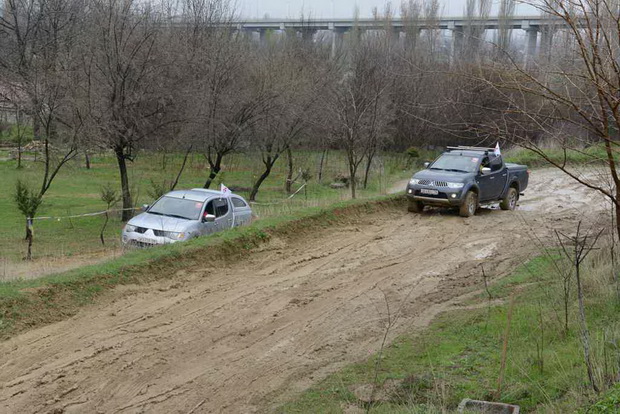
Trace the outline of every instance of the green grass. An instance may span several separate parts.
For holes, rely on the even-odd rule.
[[[66,273],[35,279],[0,283],[0,340],[36,326],[60,320],[75,314],[81,306],[90,303],[101,294],[120,284],[140,284],[163,278],[174,278],[175,270],[204,263],[205,251],[216,260],[232,260],[275,235],[298,235],[307,229],[314,230],[318,227],[332,226],[356,217],[388,208],[404,208],[404,198],[400,196],[385,196],[366,200],[352,200],[333,204],[327,208],[308,208],[288,214],[257,221],[250,226],[239,228],[186,242],[139,250],[133,250],[117,259],[102,264],[83,267]]]
[[[105,205],[100,199],[100,188],[107,184],[119,188],[118,170],[114,158],[105,153],[91,156],[92,168],[86,170],[82,156],[69,163],[59,174],[46,195],[38,213],[39,217],[52,216],[61,217],[105,210]],[[334,177],[347,171],[343,154],[336,151],[330,152],[325,166],[322,183],[316,179],[320,153],[300,150],[295,153],[296,168],[308,169],[312,176],[306,189],[290,201],[282,202],[288,195],[284,192],[285,172],[284,159],[277,163],[272,174],[261,187],[257,201],[268,205],[258,205],[254,208],[259,217],[277,216],[312,206],[323,206],[350,198],[349,190],[336,190],[329,187]],[[105,233],[106,247],[102,246],[99,240],[99,233],[104,220],[103,216],[83,218],[35,221],[34,258],[39,258],[101,252],[119,246],[119,235],[122,224],[118,215],[112,218]],[[6,196],[0,197],[0,230],[4,236],[0,240],[0,280],[2,276],[2,261],[15,262],[25,256],[25,219],[16,208],[12,198],[16,180],[21,179],[36,187],[40,185],[42,162],[24,161],[24,168],[17,170],[15,161],[0,162],[0,192]],[[181,154],[159,154],[141,153],[130,166],[130,180],[135,204],[151,203],[151,199],[147,193],[151,186],[151,180],[157,183],[169,182],[174,179],[182,160]],[[368,189],[359,191],[360,198],[384,194],[395,181],[408,177],[414,169],[405,155],[385,154],[380,157],[373,168]],[[224,160],[223,170],[212,188],[219,187],[220,181],[229,186],[250,188],[261,172],[262,164],[256,156],[234,154]],[[202,187],[208,175],[208,166],[202,155],[194,154],[190,159],[177,188]],[[301,183],[296,182],[293,188],[298,189]],[[241,191],[246,197],[249,192]]]
[[[584,413],[593,414],[614,414],[620,412],[620,384],[615,384],[606,394],[606,395],[594,404],[586,409],[581,411]]]
[[[603,145],[595,145],[581,149],[568,150],[565,152],[561,149],[544,149],[545,154],[552,160],[557,163],[562,164],[565,160],[567,164],[595,164],[600,163],[607,158]],[[532,151],[515,147],[505,152],[504,156],[507,162],[527,165],[529,167],[538,167],[549,166],[548,162],[539,155]]]
[[[379,366],[377,387],[382,398],[370,407],[372,413],[452,412],[463,398],[500,401],[519,405],[523,412],[547,412],[558,413],[575,412],[580,407],[587,407],[598,398],[588,386],[579,333],[575,296],[571,297],[570,330],[565,334],[561,318],[562,311],[559,281],[553,264],[560,256],[551,258],[541,256],[518,268],[509,276],[492,286],[491,291],[494,300],[504,300],[500,305],[486,306],[486,293],[479,295],[476,302],[482,304],[480,308],[446,313],[437,318],[428,329],[418,335],[413,333],[401,336],[385,350]],[[613,345],[620,336],[620,321],[619,308],[609,281],[609,258],[602,250],[589,263],[586,278],[587,312],[597,379],[606,388],[618,375],[619,349]],[[366,407],[351,391],[363,384],[373,384],[377,354],[367,360],[350,366],[334,374],[279,409],[283,413],[341,413],[346,406]],[[508,303],[513,292],[515,296],[503,389],[498,399],[495,395],[499,373],[502,341],[507,322]],[[620,393],[616,390],[598,404],[602,407],[612,407],[598,412],[619,412]]]

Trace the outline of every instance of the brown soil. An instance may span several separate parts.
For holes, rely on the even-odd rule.
[[[487,208],[467,220],[450,211],[436,210],[417,215],[393,209],[359,219],[355,223],[271,241],[236,263],[213,262],[207,255],[203,266],[184,269],[166,280],[142,286],[120,287],[71,319],[27,332],[0,344],[0,412],[15,413],[53,412],[162,413],[215,412],[268,412],[288,398],[345,365],[364,358],[377,351],[385,329],[389,305],[392,318],[400,308],[400,318],[389,334],[390,339],[428,324],[436,314],[458,306],[460,297],[482,286],[480,264],[484,262],[486,273],[498,278],[537,252],[531,233],[549,241],[554,228],[569,230],[577,218],[598,218],[604,203],[554,170],[535,171],[531,186],[516,213]]]

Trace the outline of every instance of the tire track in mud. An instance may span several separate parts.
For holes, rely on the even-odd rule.
[[[469,220],[439,209],[416,216],[396,209],[366,216],[349,225],[318,230],[313,233],[274,240],[250,253],[243,262],[224,264],[220,260],[179,272],[169,279],[143,286],[118,288],[101,301],[68,320],[27,332],[0,344],[0,413],[77,412],[129,413],[146,412],[264,412],[341,367],[377,351],[384,332],[387,300],[393,310],[402,306],[400,321],[390,332],[390,341],[401,333],[426,326],[436,314],[457,306],[460,297],[482,286],[479,265],[484,262],[486,271],[498,278],[536,252],[525,220],[544,239],[558,226],[568,228],[581,213],[596,216],[590,196],[578,187],[573,194],[562,194],[562,203],[571,208],[555,208],[558,199],[545,184],[552,179],[556,190],[566,178],[554,171],[535,172],[529,192],[536,194],[531,203],[525,197],[522,212],[505,212],[485,209]]]

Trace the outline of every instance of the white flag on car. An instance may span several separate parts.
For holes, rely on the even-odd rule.
[[[500,156],[501,154],[499,143],[500,142],[498,142],[495,147],[494,152],[494,153],[496,156]]]
[[[231,192],[228,187],[227,187],[223,184],[221,184],[221,186],[220,190],[224,196],[230,196]]]

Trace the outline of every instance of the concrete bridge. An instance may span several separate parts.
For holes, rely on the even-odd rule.
[[[298,19],[253,19],[236,21],[232,23],[238,31],[251,34],[258,33],[258,37],[262,42],[269,31],[292,31],[300,33],[303,38],[312,39],[318,31],[326,31],[331,32],[332,48],[334,52],[343,39],[345,34],[355,28],[364,31],[373,30],[377,31],[388,30],[394,39],[400,39],[403,33],[413,30],[436,30],[449,31],[451,35],[452,55],[458,53],[460,42],[467,27],[473,27],[480,29],[496,30],[501,28],[523,30],[526,35],[525,61],[537,56],[539,32],[541,35],[540,44],[550,48],[554,28],[565,25],[562,19],[537,16],[518,16],[507,18],[494,17],[470,19],[463,17],[444,17],[434,20],[427,20],[423,19],[411,20],[394,18],[388,21],[379,19],[310,19],[306,20]]]

